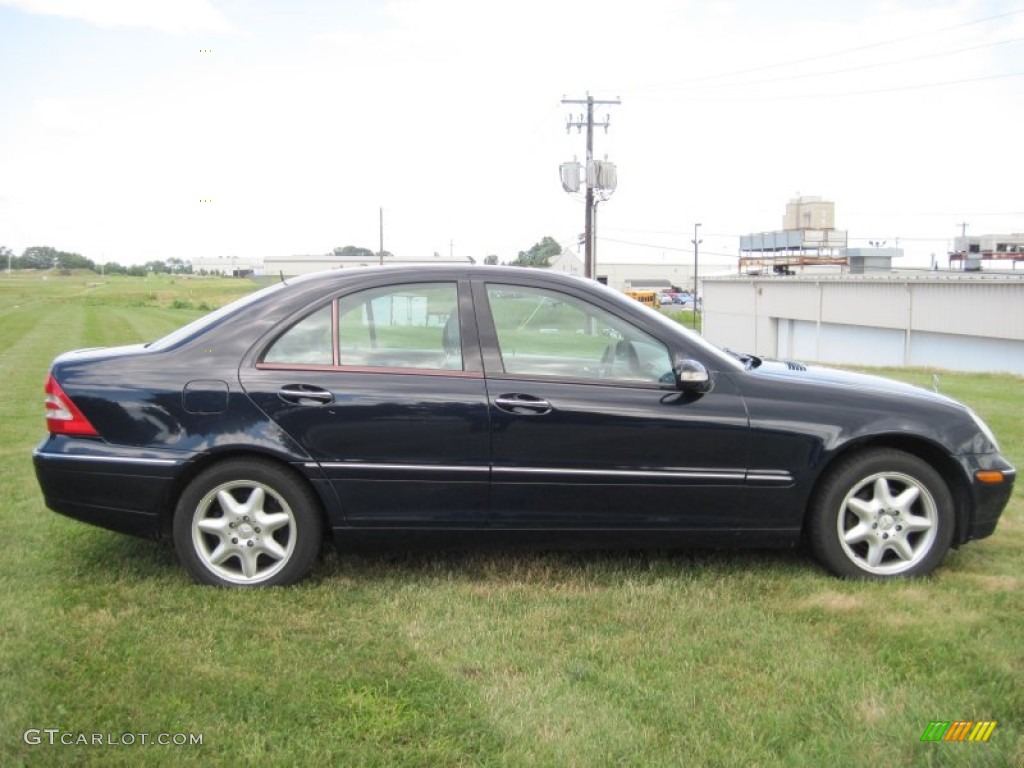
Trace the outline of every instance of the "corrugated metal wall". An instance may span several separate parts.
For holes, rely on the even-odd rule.
[[[945,278],[858,277],[826,278],[709,278],[703,281],[705,338],[716,344],[769,357],[783,357],[823,362],[874,365],[913,365],[976,371],[1005,371],[1024,374],[1024,276],[982,277],[955,275]]]

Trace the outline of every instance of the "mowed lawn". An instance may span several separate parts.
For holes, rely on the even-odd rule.
[[[31,468],[31,451],[44,435],[42,386],[51,357],[67,349],[150,340],[255,287],[252,282],[222,279],[58,277],[0,275],[0,486],[4,555],[0,560],[0,765],[68,765],[621,766],[1003,766],[1024,764],[1024,494],[1019,488],[995,536],[951,553],[932,578],[888,584],[845,582],[829,576],[803,552],[327,554],[308,581],[292,588],[240,592],[191,585],[167,544],[132,539],[65,519],[45,509]],[[1000,436],[1006,456],[1024,467],[1024,380],[1014,376],[942,374],[941,389],[975,406]],[[987,743],[923,743],[920,736],[933,720],[998,721]],[[141,744],[141,734],[201,735],[202,745]],[[930,371],[888,372],[930,386]]]

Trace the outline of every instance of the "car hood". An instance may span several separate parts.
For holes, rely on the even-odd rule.
[[[845,387],[862,391],[872,391],[900,395],[963,407],[961,403],[950,397],[921,387],[879,376],[854,372],[822,366],[810,365],[787,361],[763,360],[761,364],[749,371],[752,375],[821,384],[839,387]]]

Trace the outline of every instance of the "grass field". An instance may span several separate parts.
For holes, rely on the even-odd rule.
[[[0,567],[0,765],[110,765],[581,766],[1024,766],[1024,492],[1019,488],[995,536],[952,553],[930,579],[889,584],[853,583],[833,579],[801,552],[326,555],[309,580],[295,587],[241,593],[191,585],[166,544],[136,540],[62,518],[44,508],[31,468],[31,450],[43,436],[42,385],[50,359],[64,349],[150,340],[255,287],[249,280],[4,276],[0,278],[0,360],[5,396],[0,399],[0,494],[5,545]],[[1005,455],[1024,467],[1024,381],[1017,377],[942,374],[941,389],[972,404],[1000,435]],[[998,720],[988,743],[921,743],[921,735],[932,720]],[[151,742],[161,734],[201,734],[202,745],[140,744],[143,732]],[[930,371],[889,371],[891,375],[931,386]],[[136,744],[71,744],[81,737]],[[25,743],[27,729],[39,729],[39,744]]]

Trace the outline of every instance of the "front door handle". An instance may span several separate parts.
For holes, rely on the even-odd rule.
[[[281,399],[291,404],[308,406],[313,405],[325,405],[334,402],[334,396],[330,391],[314,386],[302,384],[294,384],[282,387],[278,390],[278,394]]]
[[[553,410],[549,402],[541,398],[526,394],[513,393],[515,394],[503,394],[495,397],[494,402],[495,406],[504,411],[518,415],[543,415],[549,413]]]

